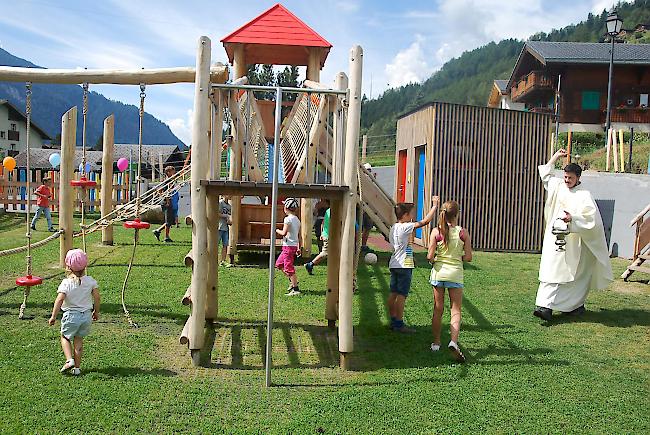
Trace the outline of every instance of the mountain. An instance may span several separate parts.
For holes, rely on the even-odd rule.
[[[34,122],[54,138],[61,133],[61,116],[73,106],[77,106],[78,110],[77,142],[81,145],[82,137],[81,131],[82,123],[82,103],[83,91],[81,86],[75,85],[45,84],[33,83],[32,88],[32,114]],[[88,106],[87,145],[92,148],[102,135],[104,119],[111,114],[115,114],[115,143],[138,143],[139,107],[111,100],[96,92],[90,91],[88,99]],[[183,145],[182,141],[174,135],[167,125],[150,114],[144,114],[143,144],[168,144]],[[0,99],[6,99],[23,111],[25,107],[25,84],[14,82],[0,82]],[[40,67],[24,59],[19,58],[0,48],[0,65],[9,66],[36,68]],[[133,92],[139,94],[138,86],[133,86]]]
[[[523,41],[508,39],[497,43],[493,42],[479,48],[466,52],[444,64],[442,68],[425,81],[387,90],[377,99],[369,100],[364,98],[362,106],[361,133],[369,135],[368,148],[374,152],[384,149],[394,149],[395,144],[396,120],[398,115],[430,101],[440,101],[485,106],[494,79],[508,79],[523,45]],[[548,33],[539,33],[531,36],[530,40],[553,41],[595,42],[602,41],[605,32],[607,12],[603,11],[600,15],[589,14],[586,20]],[[633,29],[638,24],[650,24],[650,0],[637,0],[631,3],[619,3],[617,7],[619,14],[624,20],[623,29]],[[648,42],[646,33],[626,36],[626,43]]]

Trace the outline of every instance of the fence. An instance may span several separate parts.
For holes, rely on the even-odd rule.
[[[26,188],[27,172],[26,168],[20,168],[9,171],[0,167],[0,207],[6,211],[25,211],[27,202]],[[59,183],[59,172],[54,170],[46,170],[36,169],[31,171],[31,181],[32,193],[30,197],[30,203],[32,207],[36,204],[36,198],[33,192],[42,182],[43,178],[49,176],[53,181],[50,205],[52,211],[58,211]],[[127,172],[113,175],[113,205],[119,205],[127,202],[132,198],[131,175]],[[88,189],[86,201],[87,210],[91,212],[97,211],[100,204],[101,178],[100,173],[92,172],[87,177],[97,182],[97,188]],[[75,206],[79,212],[81,208],[81,196],[77,195]]]

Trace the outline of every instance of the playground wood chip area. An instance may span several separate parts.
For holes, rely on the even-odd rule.
[[[411,296],[407,300],[405,320],[418,331],[410,336],[390,332],[385,302],[389,287],[388,252],[381,251],[377,265],[359,264],[358,291],[354,297],[354,350],[347,373],[338,368],[337,334],[327,329],[325,317],[326,266],[317,266],[312,277],[299,265],[301,297],[285,297],[286,278],[276,275],[273,388],[264,388],[264,360],[268,257],[248,255],[238,267],[219,269],[219,318],[209,339],[213,342],[209,368],[193,368],[186,346],[178,344],[178,335],[187,317],[187,308],[179,303],[192,276],[182,261],[192,242],[189,226],[171,230],[174,243],[159,244],[150,232],[144,230],[126,296],[127,306],[140,328],[130,329],[120,306],[120,291],[130,253],[133,233],[115,224],[115,246],[100,246],[100,232],[88,236],[89,274],[98,280],[102,296],[102,314],[86,341],[81,377],[59,375],[63,359],[59,343],[59,320],[54,328],[46,325],[62,274],[58,266],[58,241],[33,251],[34,273],[45,278],[43,285],[32,288],[25,320],[16,319],[23,292],[15,287],[14,278],[24,274],[25,254],[4,257],[0,265],[0,365],[2,414],[0,432],[7,433],[352,433],[650,433],[650,288],[640,272],[627,283],[617,279],[607,291],[590,293],[586,306],[588,311],[582,318],[556,317],[548,326],[533,317],[539,255],[477,252],[466,273],[460,341],[468,361],[457,365],[445,349],[435,354],[430,351],[432,300],[428,264],[422,252],[417,253]],[[0,215],[0,250],[24,244],[24,221],[10,214]],[[620,276],[628,261],[614,259],[614,276]],[[443,320],[443,344],[448,343],[449,307]],[[33,241],[47,237],[42,220]]]

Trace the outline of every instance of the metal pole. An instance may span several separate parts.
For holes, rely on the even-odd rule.
[[[634,132],[634,128],[631,127],[630,130],[629,150],[628,157],[628,170],[631,174],[632,172],[632,156],[633,144]]]
[[[271,199],[272,203],[271,212],[271,225],[269,263],[268,305],[267,322],[267,333],[265,363],[265,385],[268,389],[271,385],[272,349],[273,315],[274,293],[275,261],[277,214],[278,181],[279,165],[280,136],[281,118],[282,88],[278,86],[276,89],[275,114],[273,160],[273,173],[272,192]]]
[[[609,68],[608,89],[607,102],[606,121],[605,136],[607,137],[609,130],[611,126],[611,103],[612,87],[613,73],[614,57],[614,53],[615,35],[610,35],[612,40],[611,48],[611,52]]]

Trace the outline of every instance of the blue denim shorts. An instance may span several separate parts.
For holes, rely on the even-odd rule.
[[[407,297],[409,293],[412,278],[413,268],[391,268],[390,271],[391,275],[390,284],[390,291]]]
[[[217,242],[217,244],[222,243],[222,246],[227,247],[229,244],[229,230],[219,230],[219,238]]]
[[[464,288],[464,284],[450,281],[443,281],[431,280],[430,282],[432,286],[437,287],[448,288]]]
[[[65,311],[62,318],[61,325],[61,335],[65,337],[66,339],[71,340],[76,336],[80,337],[84,337],[89,334],[92,323],[92,312],[90,311],[81,312],[77,311]]]

